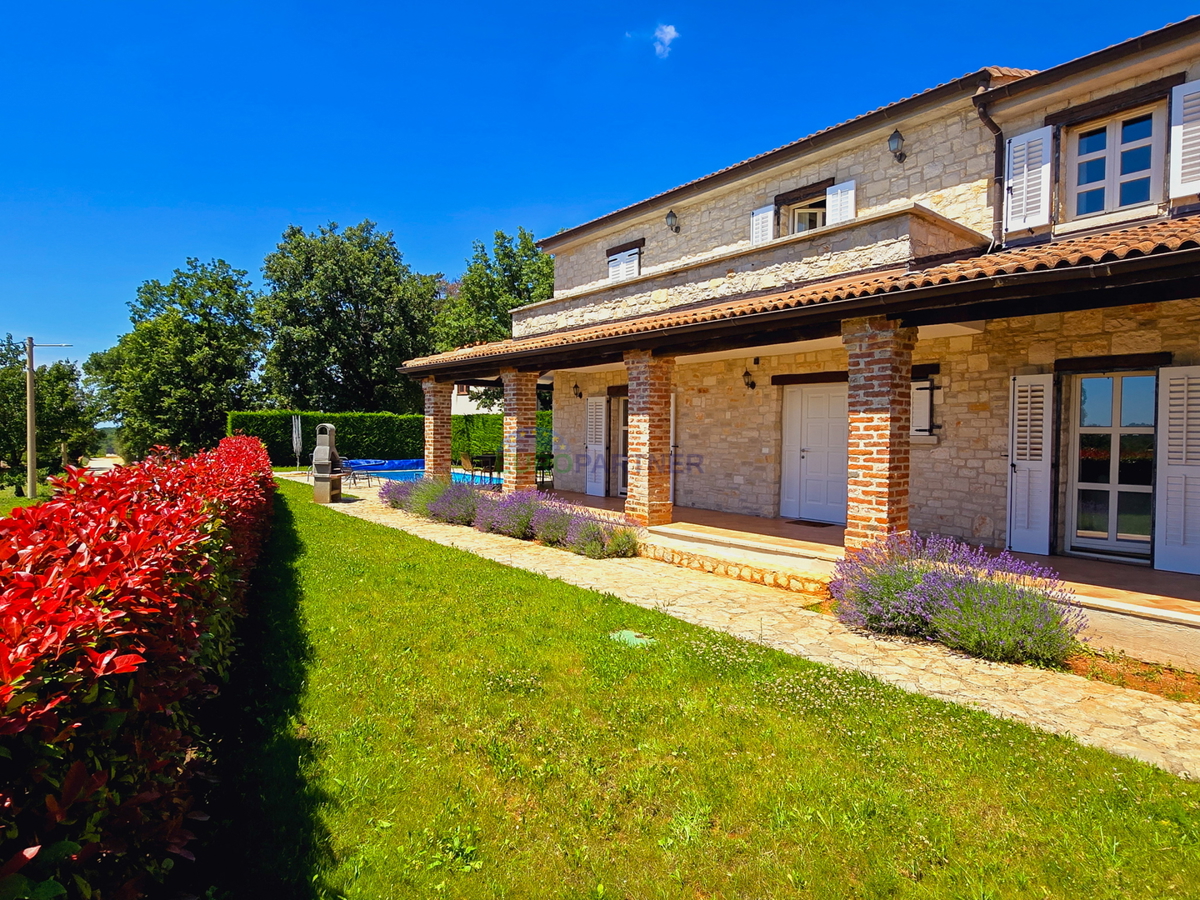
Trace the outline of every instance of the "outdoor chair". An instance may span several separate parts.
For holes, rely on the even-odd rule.
[[[552,483],[554,470],[554,459],[552,454],[548,453],[539,453],[536,457],[536,464],[535,475],[536,481],[539,487]]]

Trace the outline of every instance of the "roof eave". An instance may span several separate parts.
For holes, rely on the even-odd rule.
[[[1081,287],[1090,283],[1099,290],[1132,277],[1134,285],[1181,277],[1178,273],[1183,268],[1189,277],[1200,277],[1200,248],[1189,248],[1088,264],[995,275],[890,291],[847,299],[812,303],[793,307],[631,333],[601,337],[594,340],[509,352],[492,356],[463,358],[400,368],[401,373],[415,378],[436,377],[444,373],[526,365],[567,352],[580,357],[606,349],[649,343],[661,344],[672,338],[732,327],[749,331],[765,324],[798,319],[839,318],[873,312],[891,315],[937,306],[944,299],[948,306],[964,305],[953,298],[968,295],[968,302],[978,302],[980,294],[1003,291],[1003,299],[1018,298],[1048,289],[1060,289],[1063,282],[1078,281]],[[1169,270],[1157,277],[1138,278],[1139,273]]]

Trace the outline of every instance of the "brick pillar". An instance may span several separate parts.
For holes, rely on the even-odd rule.
[[[848,503],[845,547],[851,551],[893,533],[909,531],[911,368],[917,329],[903,327],[882,317],[848,319],[842,323],[842,339],[847,348],[849,377],[848,402],[849,435]]]
[[[504,388],[503,491],[508,492],[536,488],[536,415],[537,409],[536,388],[538,372],[521,372],[511,368],[500,370]]]
[[[424,442],[425,474],[446,477],[450,477],[452,464],[451,433],[451,404],[454,385],[447,383],[438,383],[432,378],[422,379],[422,387],[424,391]]]
[[[671,447],[670,442],[670,406],[675,358],[653,357],[649,351],[630,351],[625,354],[624,359],[628,374],[629,394],[629,417],[628,490],[624,511],[629,517],[646,526],[671,523],[673,510],[670,494]]]

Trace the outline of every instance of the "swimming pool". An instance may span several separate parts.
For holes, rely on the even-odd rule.
[[[388,480],[405,482],[412,481],[419,481],[425,477],[424,469],[417,470],[382,471],[374,470],[370,471],[370,475]],[[498,475],[477,474],[473,476],[469,473],[456,471],[452,475],[452,481],[456,482],[480,484],[484,485],[501,483],[502,478]]]

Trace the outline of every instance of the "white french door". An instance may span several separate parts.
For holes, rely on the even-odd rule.
[[[1150,559],[1154,505],[1156,381],[1155,373],[1094,373],[1075,376],[1072,409],[1072,441],[1070,455],[1070,484],[1067,507],[1067,545],[1073,552],[1096,553]]]
[[[848,388],[846,384],[821,384],[784,387],[783,442],[780,514],[809,520],[844,524],[846,520],[848,473],[848,427],[847,404]]]
[[[624,497],[628,496],[628,464],[629,442],[629,401],[627,397],[619,397],[616,402],[616,427],[614,436],[616,445],[613,449],[611,455],[617,477],[617,496]]]

